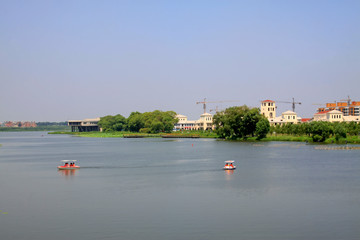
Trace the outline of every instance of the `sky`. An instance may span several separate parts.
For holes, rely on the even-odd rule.
[[[294,99],[300,103],[295,110],[301,118],[312,117],[319,105],[348,98],[360,102],[360,1],[340,0],[297,0],[291,1],[265,0],[233,1],[211,0],[173,1],[125,0],[107,1],[75,0],[42,1],[26,0],[0,0],[0,121],[61,121],[99,117],[118,114],[128,117],[134,111],[145,112],[157,110],[176,112],[196,121],[203,112],[203,105],[195,103],[205,100],[216,103],[207,103],[207,112],[217,107],[221,110],[231,106],[247,105],[251,107],[260,107],[260,101],[267,99],[290,102]],[[292,108],[290,103],[277,103],[277,115]]]

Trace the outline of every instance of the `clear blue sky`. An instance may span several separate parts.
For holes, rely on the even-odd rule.
[[[186,115],[191,119],[197,119],[202,112],[202,105],[195,103],[205,98],[209,101],[237,100],[232,103],[209,104],[208,108],[225,107],[236,105],[260,106],[260,100],[269,99],[280,101],[291,101],[292,97],[303,103],[295,109],[301,117],[311,117],[318,106],[311,104],[338,101],[348,97],[360,101],[360,1],[337,0],[261,1],[213,1],[209,0],[199,1],[120,1],[75,1],[55,1],[9,0],[0,2],[0,121],[11,120],[59,121],[97,117],[121,113],[126,117],[133,111],[171,110]],[[291,104],[278,103],[278,115],[291,108]]]

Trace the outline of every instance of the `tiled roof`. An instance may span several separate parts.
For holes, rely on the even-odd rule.
[[[302,117],[301,122],[307,122],[311,120],[313,118],[303,118]]]
[[[274,102],[276,101],[268,100],[264,100],[264,101],[261,102]]]
[[[327,110],[329,111],[324,111],[316,113],[314,114],[325,114],[331,111],[332,110]]]

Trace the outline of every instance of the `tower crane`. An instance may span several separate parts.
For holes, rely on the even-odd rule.
[[[292,102],[282,101],[277,101],[275,102],[284,103],[291,103],[292,105],[292,111],[295,112],[295,104],[297,104],[301,105],[301,102],[295,102],[294,98],[291,98],[294,100]]]
[[[195,103],[198,104],[203,104],[204,113],[206,113],[206,104],[209,103],[216,103],[231,102],[241,102],[239,101],[206,101],[206,98],[204,98],[204,101],[200,101]]]
[[[215,109],[210,109],[209,112],[216,111],[214,112],[218,113],[220,109],[219,108],[217,105]]]
[[[343,99],[339,101],[346,101],[348,104],[349,107],[351,104],[351,100],[349,94],[347,99]]]

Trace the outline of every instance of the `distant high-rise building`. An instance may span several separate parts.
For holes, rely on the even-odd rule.
[[[360,116],[360,102],[358,101],[349,102],[350,103],[344,102],[330,103],[326,103],[326,107],[322,107],[318,108],[318,113],[320,113],[334,110],[341,111],[343,114],[343,116]]]

